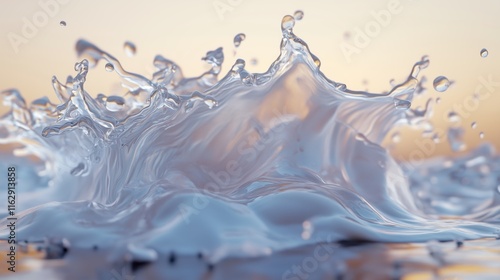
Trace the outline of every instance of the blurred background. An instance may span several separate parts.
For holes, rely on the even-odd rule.
[[[81,38],[88,40],[118,58],[126,69],[149,77],[154,71],[152,62],[155,55],[160,54],[178,63],[186,76],[196,76],[209,68],[201,59],[207,51],[223,46],[226,59],[222,72],[224,74],[238,57],[247,60],[247,69],[254,72],[264,72],[278,55],[281,36],[280,23],[283,16],[299,10],[304,12],[304,18],[295,25],[294,32],[308,43],[310,50],[322,60],[321,69],[330,79],[347,84],[350,89],[380,92],[390,90],[390,81],[401,82],[405,80],[413,64],[428,54],[431,64],[422,74],[427,77],[426,92],[416,98],[412,108],[424,105],[429,98],[433,98],[434,110],[433,122],[438,128],[439,139],[430,153],[422,153],[427,157],[451,153],[446,138],[446,129],[450,124],[448,113],[453,110],[462,117],[454,124],[463,127],[467,148],[463,152],[473,149],[485,141],[500,147],[500,133],[498,128],[500,96],[500,38],[497,34],[500,29],[500,1],[490,0],[478,2],[463,0],[416,0],[316,1],[282,0],[273,1],[255,0],[191,0],[181,1],[145,0],[139,1],[99,0],[5,0],[0,3],[0,90],[18,88],[28,102],[43,96],[49,97],[54,103],[58,102],[51,85],[51,77],[55,75],[63,82],[68,75],[74,75],[73,65],[78,60],[74,47],[77,40]],[[85,89],[92,95],[103,94],[119,94],[123,91],[115,74],[106,72],[102,63],[89,73]],[[400,159],[407,160],[412,151],[422,150],[421,131],[404,130],[393,153]],[[446,76],[453,83],[444,93],[433,90],[432,81],[440,75]],[[135,55],[129,57],[123,48],[126,41],[134,43],[137,49]],[[247,37],[237,49],[232,42],[237,33],[244,33]],[[5,113],[9,109],[1,106],[0,113]],[[488,49],[488,55],[480,53],[483,48]],[[472,122],[478,123],[475,128],[470,127]]]

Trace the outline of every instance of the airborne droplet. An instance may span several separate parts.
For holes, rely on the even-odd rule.
[[[67,25],[65,21],[60,21],[60,26],[64,26],[63,27]]]
[[[105,66],[105,70],[108,72],[112,72],[114,69],[114,68],[113,64],[109,63],[108,62]]]
[[[452,111],[448,113],[448,120],[453,123],[456,123],[460,122],[460,116],[456,113]]]
[[[483,48],[480,52],[480,54],[482,58],[486,58],[488,55],[489,54],[487,49]]]
[[[246,39],[246,35],[244,33],[240,33],[238,34],[237,34],[234,38],[233,42],[235,47],[238,47],[242,44],[240,43]]]
[[[295,11],[294,15],[294,19],[297,21],[298,21],[302,20],[304,16],[304,12],[302,10],[299,10]]]
[[[436,78],[435,79],[433,83],[434,89],[439,92],[443,92],[447,90],[450,85],[450,81],[445,77],[444,76],[440,76]]]
[[[480,139],[484,139],[485,135],[484,132],[480,132],[479,135]]]
[[[124,44],[124,50],[127,55],[127,56],[131,57],[135,55],[136,53],[136,48],[135,44],[129,41],[126,41]]]
[[[471,124],[471,128],[474,129],[477,127],[477,123],[476,122],[472,122]]]

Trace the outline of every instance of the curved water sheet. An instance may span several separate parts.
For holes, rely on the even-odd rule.
[[[294,18],[288,15],[283,19],[280,55],[264,74],[247,72],[244,60],[237,60],[223,79],[217,79],[224,57],[221,48],[208,52],[204,59],[212,68],[199,77],[185,78],[177,64],[158,55],[154,61],[156,71],[151,78],[126,71],[113,56],[82,39],[75,47],[82,60],[75,65],[76,75],[63,82],[54,77],[52,83],[60,104],[56,105],[44,97],[28,105],[16,89],[2,92],[3,101],[13,109],[0,120],[0,143],[5,147],[1,162],[3,171],[10,165],[18,166],[18,173],[17,238],[28,241],[53,240],[57,244],[70,244],[74,248],[105,248],[109,254],[109,260],[134,259],[153,262],[158,256],[172,251],[186,255],[200,254],[214,262],[230,257],[253,257],[313,244],[344,240],[362,240],[386,242],[420,242],[430,240],[462,240],[496,236],[500,219],[498,180],[500,173],[500,161],[488,145],[459,160],[440,159],[414,166],[397,163],[381,144],[387,133],[397,124],[433,130],[427,117],[432,108],[411,110],[412,97],[419,86],[419,72],[429,64],[427,56],[414,65],[407,80],[385,93],[373,93],[349,90],[345,85],[328,79],[320,72],[320,60],[311,53],[306,43],[293,33]],[[106,64],[106,69],[120,76],[128,92],[122,96],[91,95],[84,88],[87,73],[93,66]],[[3,200],[0,234],[6,238],[6,207]]]

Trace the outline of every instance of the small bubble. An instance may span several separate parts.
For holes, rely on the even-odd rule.
[[[480,132],[479,135],[480,139],[484,139],[485,135],[484,136],[484,132]]]
[[[294,19],[298,21],[302,20],[304,16],[304,12],[300,10],[296,10],[298,11],[295,11],[294,15]]]
[[[238,47],[242,44],[240,43],[246,39],[246,35],[244,33],[240,33],[238,34],[234,37],[233,42],[235,47]]]
[[[114,68],[113,64],[109,63],[108,62],[105,66],[105,70],[108,72],[112,72],[114,69]]]
[[[129,41],[126,41],[124,44],[124,50],[127,55],[127,56],[131,57],[135,55],[136,53],[136,48],[135,44]]]
[[[481,48],[480,54],[482,58],[486,58],[488,55],[489,54],[487,49],[483,48],[482,50]]]
[[[477,127],[477,123],[476,122],[472,122],[471,124],[471,128],[474,129]]]
[[[443,92],[447,90],[450,85],[450,81],[445,77],[444,76],[440,76],[436,78],[435,79],[433,83],[434,89],[439,92]]]
[[[60,26],[64,26],[63,27],[67,25],[65,21],[60,21]]]

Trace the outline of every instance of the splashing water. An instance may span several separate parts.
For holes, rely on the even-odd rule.
[[[85,59],[75,65],[76,75],[63,83],[54,77],[52,83],[60,104],[55,106],[46,99],[40,99],[28,105],[16,89],[2,92],[3,101],[12,108],[0,121],[0,144],[17,144],[12,152],[2,157],[1,165],[16,163],[22,171],[19,175],[29,188],[20,190],[19,239],[37,240],[57,235],[66,239],[73,247],[88,248],[95,246],[108,249],[112,259],[125,256],[147,261],[156,261],[159,254],[200,254],[214,263],[230,256],[250,257],[268,255],[278,251],[331,240],[366,240],[386,242],[418,242],[432,240],[474,239],[493,236],[499,227],[500,201],[497,178],[500,174],[500,159],[488,144],[446,165],[450,158],[442,158],[416,163],[395,161],[381,143],[395,126],[405,124],[414,128],[429,128],[430,103],[423,109],[411,109],[413,96],[419,84],[418,75],[430,63],[427,57],[416,63],[407,79],[386,93],[374,93],[350,90],[345,85],[328,79],[320,72],[320,60],[310,52],[307,44],[293,33],[295,17],[285,15],[281,24],[283,35],[279,57],[264,74],[245,71],[245,61],[238,59],[224,78],[217,80],[224,57],[221,47],[209,53],[202,59],[211,65],[210,70],[196,78],[185,78],[177,64],[161,56],[154,58],[155,73],[150,78],[126,71],[117,59],[87,41],[81,40],[76,45],[77,54]],[[123,97],[100,94],[94,99],[84,88],[88,70],[102,62],[121,78],[128,91]],[[463,150],[462,128],[450,127],[447,136],[453,150]],[[443,76],[435,88],[443,92],[450,84]],[[0,233],[3,238],[8,235],[3,218]],[[398,133],[391,136],[394,143],[401,141]]]

